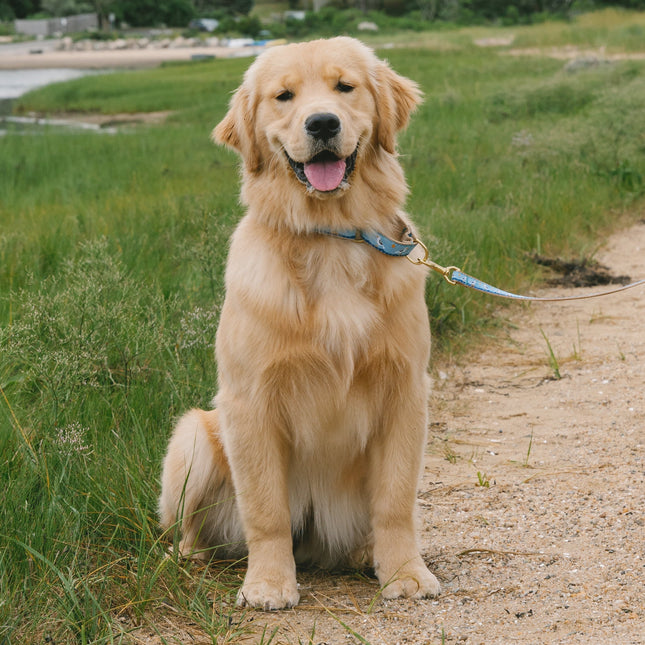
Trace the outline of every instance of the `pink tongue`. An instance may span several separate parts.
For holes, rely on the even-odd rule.
[[[346,166],[345,160],[338,160],[336,161],[326,161],[306,163],[304,166],[304,172],[309,182],[316,190],[324,192],[335,190],[341,183],[344,177]]]

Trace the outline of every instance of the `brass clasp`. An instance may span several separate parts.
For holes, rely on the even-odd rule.
[[[424,265],[436,272],[441,274],[448,283],[453,285],[457,283],[451,278],[453,271],[461,271],[458,267],[454,266],[444,267],[436,263],[429,259],[429,251],[425,244],[415,237],[412,239],[423,251],[423,257],[412,258],[410,255],[406,256],[410,262],[416,265]]]

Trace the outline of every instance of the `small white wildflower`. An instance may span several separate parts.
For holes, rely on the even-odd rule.
[[[198,307],[187,313],[180,322],[181,332],[181,339],[178,346],[182,349],[207,349],[213,346],[219,313],[218,308],[207,310]]]
[[[84,455],[89,454],[92,450],[84,443],[86,429],[81,426],[79,422],[73,422],[62,428],[56,428],[56,435],[55,444],[60,452],[70,455],[74,453]]]

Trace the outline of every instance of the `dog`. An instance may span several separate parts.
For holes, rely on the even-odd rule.
[[[219,388],[211,411],[192,410],[178,421],[163,464],[160,515],[163,528],[180,527],[182,555],[207,558],[248,556],[247,571],[236,602],[270,611],[297,605],[296,562],[331,568],[346,566],[373,567],[384,598],[436,596],[441,587],[421,558],[415,535],[415,501],[427,431],[428,365],[430,350],[429,320],[424,298],[425,269],[381,251],[374,239],[399,241],[414,236],[412,223],[402,209],[408,190],[396,151],[396,137],[422,98],[416,83],[397,74],[360,41],[342,37],[274,47],[265,51],[250,66],[223,119],[213,131],[214,140],[238,152],[242,160],[241,200],[247,210],[232,236],[225,277],[226,291],[216,338]],[[364,231],[373,239],[356,243]]]

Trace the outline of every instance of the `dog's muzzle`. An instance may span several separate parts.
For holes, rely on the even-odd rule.
[[[313,155],[307,162],[296,161],[287,154],[287,158],[298,180],[305,184],[309,190],[324,193],[331,193],[342,187],[354,170],[358,147],[349,157],[343,158],[337,154],[338,140],[342,127],[340,118],[332,113],[321,112],[312,114],[305,120],[304,129],[311,144]]]

